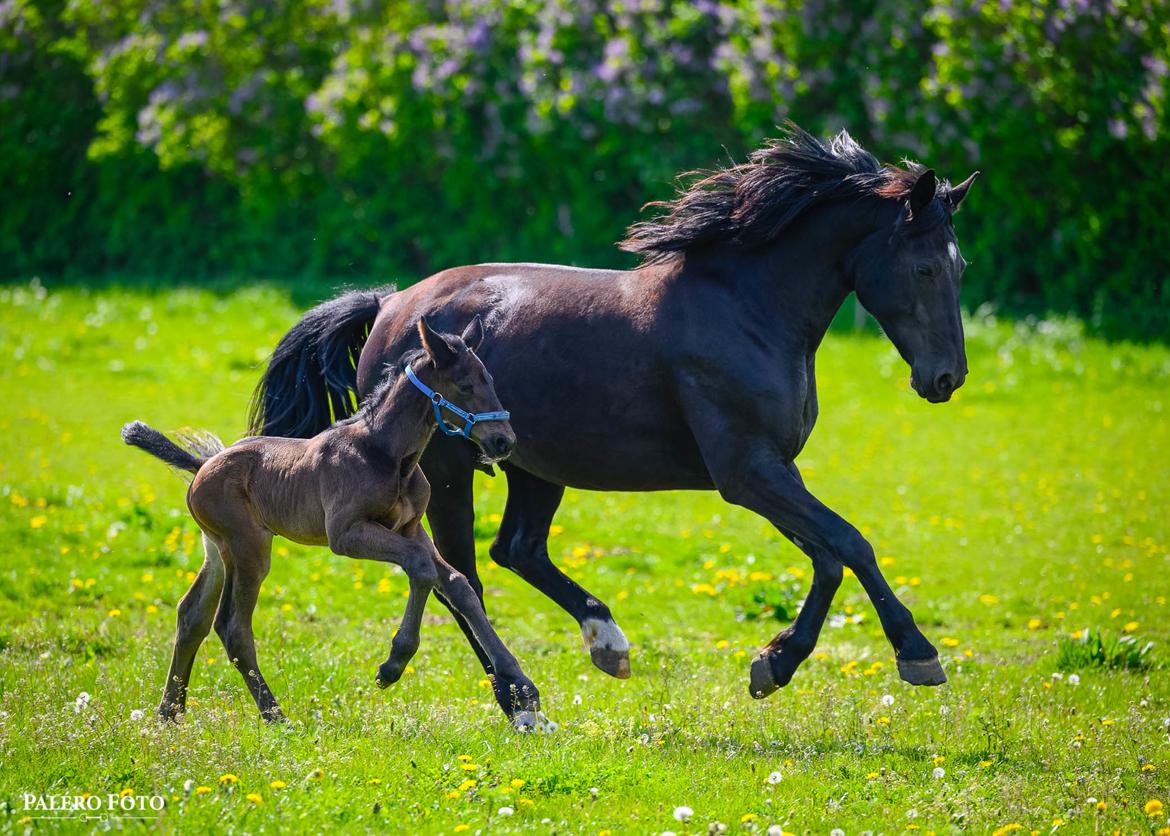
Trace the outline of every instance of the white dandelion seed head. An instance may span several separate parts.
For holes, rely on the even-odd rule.
[[[686,823],[691,819],[694,814],[693,809],[687,806],[679,806],[674,809],[673,814],[674,819],[680,822]]]
[[[1080,681],[1079,675],[1074,673],[1069,675],[1067,680],[1068,684],[1073,685],[1078,685]]]
[[[497,815],[505,817],[513,815],[514,811],[513,807],[507,806],[502,806],[497,810]]]
[[[890,694],[886,694],[881,697],[881,705],[888,707],[893,705],[896,699]]]
[[[932,772],[932,777],[937,780],[941,779],[945,777],[945,770],[941,767],[935,767]]]
[[[130,712],[130,721],[139,721],[143,719],[145,715],[144,711],[140,709],[135,709]]]
[[[845,832],[840,828],[835,828],[830,831],[830,836],[845,836]]]
[[[572,705],[581,705],[583,701],[581,695],[577,694],[572,699]]]
[[[783,830],[781,826],[773,824],[769,827],[766,832],[766,836],[783,836]]]
[[[187,779],[183,784],[183,788],[184,792],[189,793],[191,792],[195,785],[194,779]]]
[[[783,779],[782,773],[778,771],[774,771],[768,775],[766,779],[768,784],[773,785],[779,784]]]
[[[1090,806],[1098,804],[1098,799],[1094,797],[1087,798],[1085,803]]]

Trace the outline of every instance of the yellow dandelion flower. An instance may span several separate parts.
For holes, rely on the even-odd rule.
[[[134,795],[134,790],[129,787],[125,787],[120,791],[119,796],[122,797],[128,797]]]
[[[1130,621],[1123,626],[1123,631],[1126,633],[1132,633],[1136,631],[1140,626],[1139,622],[1135,621]]]
[[[453,828],[453,832],[457,833],[465,831],[470,829],[469,825],[460,823]]]
[[[992,764],[992,760],[982,760],[977,764],[981,768],[989,768]]]
[[[269,785],[271,789],[275,790],[279,790],[283,789],[288,785],[284,781],[277,779],[272,781],[271,781]]]
[[[518,801],[518,805],[526,807],[533,807],[535,802],[528,798],[520,798]]]
[[[1164,805],[1159,799],[1150,799],[1145,804],[1143,809],[1148,817],[1157,817],[1162,815],[1164,810]]]
[[[108,617],[113,618],[120,617],[122,613],[120,609],[115,608],[108,611]]]
[[[990,606],[999,603],[999,597],[991,594],[983,594],[979,596],[979,601],[984,604]]]
[[[1155,766],[1150,763],[1146,763],[1141,766],[1141,772],[1151,772],[1155,770]]]
[[[44,515],[37,515],[30,519],[29,524],[31,528],[38,529],[47,523],[47,517]]]
[[[159,609],[156,605],[150,603],[145,609],[146,614],[154,614],[158,613]]]
[[[253,792],[246,795],[246,799],[254,805],[259,806],[263,804],[263,798],[260,793]]]
[[[722,639],[717,641],[715,645],[716,649],[724,649],[728,647],[730,643],[728,640]]]
[[[945,756],[937,755],[932,758],[932,765],[937,766],[941,765],[946,762]]]
[[[382,782],[381,778],[376,777],[369,779],[368,784],[371,785],[380,785]]]
[[[510,782],[510,786],[515,789],[520,789],[524,787],[527,783],[524,779],[520,779],[516,778],[518,779],[514,779]]]
[[[869,772],[867,775],[867,780],[875,780],[880,777],[878,772]]]
[[[1037,630],[1041,628],[1043,623],[1041,619],[1036,617],[1032,617],[1028,622],[1026,627],[1030,630]]]
[[[492,684],[491,680],[485,677],[486,678],[481,678],[478,682],[478,686],[482,688],[491,688]]]
[[[468,778],[461,783],[457,789],[457,792],[464,792],[475,787],[477,784],[477,780]]]
[[[461,763],[460,768],[465,771],[475,771],[479,769],[479,765],[474,763]]]
[[[219,782],[222,785],[233,785],[239,782],[238,775],[227,773],[220,777]]]
[[[212,792],[211,788],[207,786],[200,786],[195,788],[194,792],[198,795],[204,795],[208,794]]]
[[[943,637],[940,642],[946,647],[953,648],[958,647],[960,643],[959,640],[952,637]]]
[[[745,824],[756,821],[758,817],[756,814],[748,813],[741,816],[740,823]]]
[[[890,717],[882,715],[884,716],[879,716],[876,720],[876,724],[880,726],[889,726],[891,721],[890,722]]]
[[[1103,812],[1107,810],[1108,806],[1106,802],[1102,800],[1096,803],[1095,808],[1098,811]]]

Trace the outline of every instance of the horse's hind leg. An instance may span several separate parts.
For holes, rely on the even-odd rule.
[[[190,588],[178,605],[177,629],[170,666],[161,703],[158,710],[160,718],[170,720],[185,710],[187,692],[194,659],[198,649],[211,628],[224,581],[224,569],[219,550],[209,535],[204,532],[203,539],[205,555],[203,564]]]
[[[593,664],[601,670],[617,678],[630,677],[629,643],[605,604],[559,570],[550,560],[547,545],[551,523],[563,496],[564,488],[512,467],[504,465],[509,491],[502,523],[490,553],[495,562],[515,572],[562,607],[578,621]]]
[[[255,526],[249,519],[249,527],[243,530],[237,529],[223,541],[226,577],[214,625],[232,662],[240,672],[263,718],[269,721],[282,721],[285,717],[260,671],[256,655],[252,625],[252,618],[261,585],[270,568],[271,535]]]

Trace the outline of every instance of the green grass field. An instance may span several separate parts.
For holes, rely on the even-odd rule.
[[[113,827],[249,832],[308,831],[707,833],[715,821],[736,832],[992,832],[1167,832],[1170,734],[1170,576],[1170,349],[1099,343],[1068,322],[1022,327],[979,318],[969,326],[970,379],[953,403],[935,408],[914,397],[893,347],[877,336],[830,336],[818,358],[823,416],[801,463],[811,489],[872,539],[886,574],[941,652],[950,682],[939,689],[913,689],[900,681],[873,611],[855,579],[846,578],[818,648],[788,688],[759,703],[746,693],[751,655],[784,624],[772,614],[802,597],[811,574],[806,559],[754,515],[726,505],[714,494],[567,494],[550,545],[556,561],[609,604],[634,645],[632,680],[615,682],[591,667],[571,619],[485,555],[505,497],[502,479],[480,479],[478,533],[489,615],[536,683],[558,732],[518,736],[499,713],[463,636],[434,601],[412,671],[387,692],[372,687],[405,600],[402,573],[279,541],[255,620],[261,665],[292,722],[266,728],[213,634],[197,659],[190,711],[180,727],[154,721],[174,627],[174,607],[201,560],[195,526],[185,513],[183,480],[117,438],[121,423],[139,417],[161,428],[201,427],[231,439],[243,432],[246,401],[268,351],[299,313],[284,293],[258,287],[220,296],[200,291],[51,291],[29,286],[0,288],[0,538],[0,795],[3,832],[104,828],[100,822],[45,822],[23,808],[23,793],[165,795],[166,809]],[[1087,627],[1118,645],[1100,654],[1066,637]],[[694,809],[689,823],[672,817],[680,805]]]

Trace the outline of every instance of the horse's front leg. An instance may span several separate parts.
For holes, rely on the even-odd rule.
[[[715,485],[725,499],[764,516],[814,560],[814,579],[807,603],[792,626],[776,636],[753,663],[751,685],[752,696],[765,696],[788,682],[799,663],[810,655],[840,580],[842,565],[851,569],[858,577],[875,607],[884,630],[895,651],[899,673],[905,681],[918,685],[938,685],[946,681],[935,649],[920,631],[908,609],[898,600],[879,570],[872,547],[854,527],[823,504],[805,488],[793,463],[780,454],[768,438],[757,437],[703,451]]]

